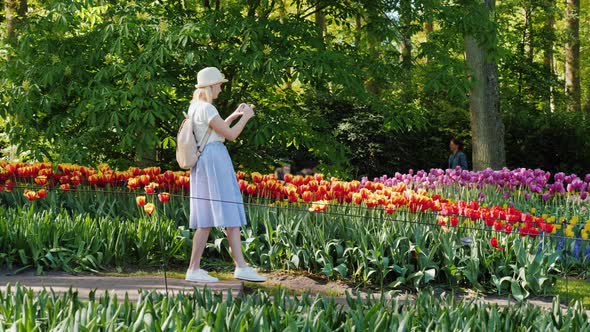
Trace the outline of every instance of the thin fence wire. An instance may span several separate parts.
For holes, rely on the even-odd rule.
[[[397,219],[392,217],[388,217],[383,209],[365,207],[358,205],[349,205],[352,210],[371,212],[379,212],[381,216],[375,216],[374,213],[354,214],[343,212],[329,211],[330,206],[340,207],[342,204],[331,203],[327,203],[328,208],[324,211],[320,212],[310,212],[308,208],[302,208],[291,203],[284,205],[276,204],[282,202],[269,200],[265,203],[238,201],[232,201],[199,197],[182,194],[167,193],[172,197],[195,200],[207,201],[219,203],[240,205],[304,213],[318,213],[322,215],[347,218],[357,218],[369,220],[383,220],[391,222],[405,223],[429,226],[442,226],[435,222],[427,222],[415,220],[403,219]],[[78,188],[71,189],[66,193],[103,193],[125,195],[142,196],[157,195],[157,193],[151,194],[145,194],[132,191],[93,189],[83,189]],[[510,234],[520,234],[517,229],[507,233],[502,230],[498,231],[490,227],[479,227],[463,225],[451,226],[447,225],[448,229],[466,230]],[[586,239],[579,237],[569,237],[561,235],[543,232],[538,235],[552,239],[561,239],[585,242],[590,242],[590,239]],[[424,211],[413,212],[395,210],[399,213],[413,214],[416,218],[421,216],[432,217],[436,218],[443,215],[439,213]],[[465,217],[459,214],[446,214],[445,217]],[[53,191],[64,191],[58,188],[46,188],[46,190]],[[14,189],[30,189],[29,187],[21,186],[15,186]],[[305,204],[312,205],[313,201]],[[559,223],[562,225],[567,225],[567,223]]]

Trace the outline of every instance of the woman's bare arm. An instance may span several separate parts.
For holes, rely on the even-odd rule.
[[[224,120],[218,115],[213,118],[210,122],[209,125],[218,135],[223,137],[228,140],[232,141],[236,139],[240,135],[244,128],[247,122],[254,116],[254,112],[251,108],[247,108],[249,109],[244,110],[243,114],[238,122],[232,127],[230,127],[230,123]]]

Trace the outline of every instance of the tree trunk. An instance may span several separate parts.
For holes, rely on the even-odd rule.
[[[361,28],[362,30],[362,18],[360,13],[357,13],[355,16],[355,29],[354,42],[355,48],[359,48],[360,46],[361,37],[362,33]]]
[[[325,16],[324,12],[320,9],[318,9],[315,13],[315,23],[319,30],[319,37],[323,42],[324,38],[326,30],[326,23]]]
[[[581,109],[580,82],[580,49],[579,26],[580,2],[579,0],[567,0],[566,21],[566,27],[567,41],[565,47],[565,81],[566,95],[571,99],[568,107],[568,111],[579,112]]]
[[[28,0],[5,0],[4,4],[5,6],[6,29],[7,35],[7,39],[10,43],[14,43],[17,39],[19,26],[26,18],[28,7]]]
[[[433,31],[433,21],[430,19],[428,19],[424,24],[424,33],[425,31],[427,41],[430,41],[430,35]],[[430,57],[426,57],[426,61],[427,65],[431,60]]]
[[[479,42],[473,35],[466,35],[464,39],[466,62],[470,72],[472,83],[469,95],[471,131],[472,135],[472,148],[473,170],[481,170],[486,168],[499,169],[505,166],[504,127],[501,119],[500,110],[498,82],[498,72],[496,63],[488,58],[488,52]],[[483,0],[490,13],[494,10],[494,0]]]
[[[526,58],[527,62],[531,65],[533,64],[534,53],[533,38],[534,33],[533,32],[533,8],[531,3],[527,3],[525,10],[525,39],[524,43]]]
[[[548,83],[545,95],[545,102],[547,106],[545,108],[552,112],[555,112],[555,93],[553,83],[552,83],[554,75],[554,52],[553,50],[555,38],[555,5],[554,0],[546,0],[543,4],[544,16],[545,14],[543,29],[543,34],[544,38],[542,38],[543,48],[543,60],[544,72],[546,73],[546,77],[551,78]]]
[[[204,8],[208,10],[211,9],[210,1],[208,0],[203,0],[203,2]]]

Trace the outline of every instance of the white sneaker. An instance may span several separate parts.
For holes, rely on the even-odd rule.
[[[219,281],[218,279],[209,275],[208,272],[202,269],[197,269],[199,270],[187,270],[185,280],[195,282],[210,283],[214,283]]]
[[[238,267],[235,269],[234,276],[237,280],[238,279],[255,282],[262,282],[266,281],[266,278],[258,274],[253,268],[249,267],[244,267],[242,268]]]

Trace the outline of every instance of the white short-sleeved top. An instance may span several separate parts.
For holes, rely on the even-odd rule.
[[[198,140],[198,145],[201,145],[202,143],[210,122],[213,118],[219,114],[216,108],[212,104],[205,102],[201,101],[197,101],[190,104],[188,112],[188,116],[193,119],[193,129]],[[213,129],[207,143],[218,142],[216,141],[223,142],[226,140],[217,134]]]

